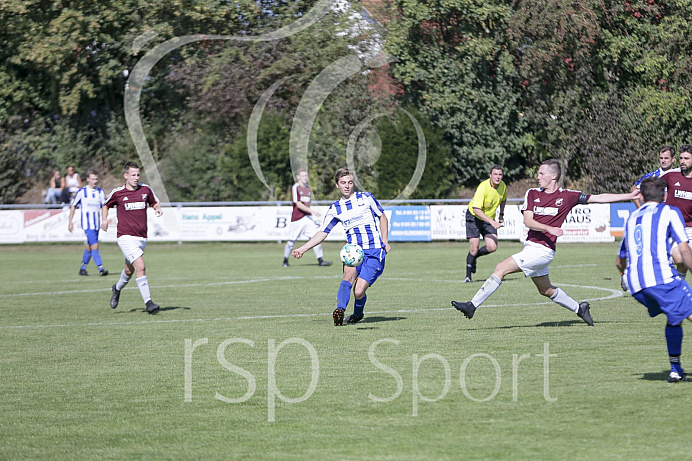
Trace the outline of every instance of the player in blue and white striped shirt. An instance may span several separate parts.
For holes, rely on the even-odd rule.
[[[651,177],[643,180],[640,185],[640,189],[644,203],[641,207],[630,215],[626,224],[623,238],[616,262],[617,266],[623,274],[622,286],[639,302],[647,307],[651,318],[663,313],[668,317],[665,332],[671,366],[668,382],[677,382],[686,380],[680,361],[681,348],[683,336],[682,321],[686,318],[692,321],[692,293],[687,282],[679,277],[677,269],[670,263],[672,243],[677,243],[684,263],[688,268],[692,268],[692,252],[690,248],[684,222],[680,210],[664,203],[666,184],[661,178]]]
[[[89,262],[92,256],[101,276],[107,275],[108,271],[104,269],[100,253],[98,247],[98,237],[101,224],[101,210],[106,201],[105,194],[101,188],[95,187],[99,179],[98,173],[94,170],[90,169],[87,174],[87,186],[78,190],[71,204],[68,227],[69,232],[73,232],[73,218],[76,209],[79,205],[81,218],[81,227],[84,231],[86,235],[85,249],[83,253],[83,257],[79,275],[88,276],[86,269]]]
[[[673,165],[675,161],[676,150],[674,146],[668,145],[664,145],[659,148],[658,160],[660,165],[660,168],[652,172],[650,172],[644,175],[637,181],[635,183],[631,190],[633,192],[639,188],[642,181],[649,177],[660,177],[670,171],[674,171]],[[641,207],[641,202],[638,200],[633,200],[637,208]]]
[[[357,268],[344,266],[344,275],[337,294],[337,306],[333,313],[334,324],[338,326],[344,322],[344,313],[350,300],[350,292],[352,287],[355,297],[353,314],[345,319],[346,323],[356,323],[363,319],[364,307],[367,299],[366,290],[377,280],[384,270],[386,254],[391,250],[388,240],[388,220],[382,207],[372,194],[365,192],[355,192],[353,177],[348,168],[340,168],[335,175],[336,185],[343,197],[331,205],[325,216],[319,231],[306,243],[299,248],[293,250],[293,256],[300,259],[304,253],[323,241],[334,227],[340,223],[345,227],[348,243],[359,244],[364,252],[364,260]]]

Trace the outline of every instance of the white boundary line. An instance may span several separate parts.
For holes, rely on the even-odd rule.
[[[249,280],[237,281],[213,282],[189,284],[161,285],[156,285],[156,288],[196,287],[201,286],[215,286],[222,285],[245,284],[265,282],[280,280],[300,279],[304,279],[307,277],[279,277],[277,278],[269,278]],[[94,293],[107,291],[110,292],[112,288],[108,287],[109,288],[103,288],[87,290],[72,290],[62,291],[40,292],[21,293],[9,294],[0,294],[0,298],[30,296],[41,296],[63,294],[86,293]],[[129,289],[134,289],[134,287],[129,287]]]
[[[285,318],[299,318],[325,316],[332,313],[311,313],[307,314],[286,314],[213,318],[205,319],[178,319],[120,322],[95,322],[83,324],[24,325],[0,326],[0,330],[40,328],[60,328],[94,326],[122,326],[143,324],[159,324],[172,323],[228,321],[274,319]],[[610,292],[608,296],[585,299],[589,301],[594,301],[611,299],[624,296],[622,291],[602,287],[565,284],[555,284],[561,286],[590,289]],[[368,315],[407,313],[419,313],[451,311],[450,307],[443,308],[415,309],[405,309],[382,311],[369,311]],[[253,283],[278,280],[274,279],[258,279],[256,280],[202,284],[174,285],[178,286],[204,286],[243,283]],[[553,302],[539,302],[533,303],[510,304],[514,306],[526,306],[549,305]],[[509,304],[485,305],[484,308],[493,307],[505,307]],[[302,279],[307,277],[282,277],[278,279]],[[89,292],[85,291],[71,291],[65,293]],[[101,289],[92,291],[105,291]]]

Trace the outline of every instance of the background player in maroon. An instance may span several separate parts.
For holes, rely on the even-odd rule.
[[[661,176],[667,184],[667,193],[665,203],[669,205],[677,207],[681,212],[685,223],[685,228],[689,239],[692,235],[692,145],[681,145],[679,149],[679,158],[680,168],[669,171]],[[685,278],[688,269],[684,263],[681,256],[677,245],[674,245],[672,251],[672,257],[677,266],[680,277]]]
[[[102,231],[108,231],[108,208],[116,207],[117,214],[117,242],[125,257],[125,267],[122,272],[119,280],[112,288],[111,308],[117,308],[119,301],[120,293],[132,276],[136,272],[136,281],[148,313],[155,313],[160,307],[151,300],[145,264],[143,256],[147,241],[147,207],[153,207],[158,218],[163,214],[157,197],[149,186],[139,183],[140,173],[139,165],[134,162],[128,162],[124,167],[125,185],[115,189],[111,193],[102,209]]]
[[[561,169],[558,161],[553,158],[544,162],[539,168],[537,177],[539,188],[528,189],[521,210],[524,216],[524,222],[529,231],[523,250],[499,263],[490,277],[476,294],[470,302],[463,303],[452,301],[452,305],[468,318],[472,318],[477,308],[494,292],[498,289],[504,277],[512,273],[521,272],[532,279],[540,294],[575,313],[589,325],[593,327],[593,321],[590,314],[588,302],[578,303],[566,294],[563,290],[552,285],[549,278],[549,266],[554,257],[557,237],[563,235],[562,224],[572,208],[578,204],[595,203],[606,203],[632,200],[639,197],[639,192],[635,191],[625,194],[609,194],[591,195],[576,191],[559,188],[558,184],[561,176]]]
[[[291,194],[293,209],[288,234],[288,240],[285,246],[284,252],[283,267],[289,267],[288,259],[291,255],[292,250],[296,241],[302,236],[308,240],[313,237],[319,228],[318,218],[321,214],[310,207],[311,203],[312,191],[308,183],[309,177],[306,170],[300,169],[296,176],[297,182],[293,185]],[[323,260],[323,250],[321,245],[317,245],[313,249],[318,260],[318,266],[331,266],[332,262]]]

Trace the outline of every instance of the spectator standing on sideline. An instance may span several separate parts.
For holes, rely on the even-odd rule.
[[[662,178],[650,177],[641,181],[640,188],[644,204],[628,217],[616,264],[622,275],[623,288],[627,289],[638,302],[647,307],[651,318],[663,313],[668,317],[665,333],[670,365],[668,382],[673,383],[687,380],[680,359],[683,336],[682,321],[686,318],[692,321],[692,294],[686,281],[680,278],[670,263],[672,244],[676,243],[682,260],[687,267],[692,269],[692,254],[681,211],[663,202],[667,184]]]
[[[289,267],[288,259],[291,255],[292,250],[296,241],[302,236],[308,239],[312,238],[319,229],[319,225],[316,218],[320,217],[320,213],[310,207],[311,201],[312,191],[308,183],[308,172],[301,168],[296,176],[297,181],[293,186],[291,192],[293,209],[288,234],[288,240],[285,246],[284,252],[283,267]],[[323,261],[323,251],[322,247],[319,243],[313,249],[318,260],[318,266],[332,266],[332,261]]]
[[[115,309],[118,305],[121,291],[129,281],[132,275],[136,273],[136,281],[148,313],[155,313],[161,307],[152,301],[143,256],[147,241],[147,207],[153,207],[158,218],[163,214],[159,201],[150,186],[139,183],[140,173],[139,165],[134,162],[127,162],[124,167],[125,185],[117,188],[112,191],[102,209],[102,231],[108,231],[108,208],[116,207],[117,214],[117,242],[125,257],[125,267],[117,283],[112,286],[111,308]]]
[[[530,277],[541,295],[548,297],[554,302],[573,312],[590,326],[594,326],[588,302],[578,303],[559,288],[552,286],[549,277],[549,266],[554,258],[557,238],[563,234],[561,226],[571,210],[578,204],[597,203],[607,203],[632,200],[639,197],[639,191],[622,194],[608,194],[590,195],[578,191],[563,189],[558,186],[561,175],[561,168],[558,160],[550,159],[542,163],[538,170],[537,179],[539,187],[527,190],[521,210],[524,216],[524,223],[529,230],[523,250],[498,263],[493,274],[486,281],[470,302],[460,302],[452,301],[452,305],[470,319],[485,300],[493,294],[500,286],[504,277],[512,273],[521,272]]]
[[[49,188],[46,194],[44,202],[46,204],[58,204],[61,200],[62,192],[65,186],[65,182],[61,175],[60,170],[55,170],[49,181]]]
[[[79,273],[82,276],[88,276],[86,269],[89,262],[92,256],[101,276],[108,276],[108,271],[104,269],[99,249],[98,237],[101,224],[101,210],[105,203],[105,195],[102,189],[97,187],[99,178],[98,174],[95,170],[90,169],[87,174],[87,185],[78,190],[71,204],[68,222],[68,228],[69,232],[73,232],[73,218],[77,207],[80,207],[81,227],[84,231],[86,236],[85,249],[83,253],[82,264]]]
[[[344,313],[350,300],[350,292],[352,287],[355,297],[353,314],[345,319],[346,324],[358,323],[364,316],[364,307],[367,300],[366,291],[381,275],[385,266],[385,258],[391,249],[388,240],[388,220],[381,205],[369,192],[355,192],[353,177],[348,168],[340,168],[335,175],[336,185],[341,194],[341,198],[330,206],[320,229],[312,238],[298,249],[294,249],[292,253],[295,258],[300,259],[306,251],[321,243],[338,223],[342,224],[346,232],[348,243],[357,244],[363,249],[364,259],[358,267],[343,266],[343,278],[337,293],[337,305],[333,313],[334,326],[340,326],[344,323]]]
[[[660,168],[641,177],[634,185],[631,190],[639,189],[641,182],[648,177],[659,177],[665,174],[669,171],[673,170],[673,166],[675,159],[675,147],[669,145],[665,145],[659,148],[658,160],[660,165]],[[633,200],[638,209],[641,205],[639,200]]]
[[[469,241],[469,252],[466,259],[466,276],[463,282],[468,283],[472,281],[471,274],[476,272],[476,262],[479,257],[495,252],[498,245],[497,231],[504,221],[504,210],[507,198],[506,186],[503,180],[503,167],[495,164],[490,170],[490,178],[482,182],[478,187],[468,207],[466,215],[466,234]],[[486,245],[479,249],[481,234]],[[498,206],[500,207],[499,216],[495,219]]]

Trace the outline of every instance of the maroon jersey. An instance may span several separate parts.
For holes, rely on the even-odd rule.
[[[114,189],[110,194],[105,204],[109,208],[116,207],[117,217],[117,238],[124,235],[147,238],[147,210],[148,206],[153,206],[159,201],[152,189],[147,185],[139,184],[136,190],[129,190],[124,186]]]
[[[667,183],[667,190],[666,203],[679,209],[682,213],[686,227],[692,227],[692,178],[687,178],[679,171],[670,171],[660,177]]]
[[[532,211],[534,220],[539,223],[554,227],[559,227],[562,225],[570,211],[578,204],[585,204],[590,196],[579,191],[575,191],[561,188],[552,193],[547,193],[541,188],[533,188],[526,192],[525,199],[520,209],[521,212],[528,211]],[[527,240],[547,247],[555,251],[557,237],[546,232],[535,231],[530,229],[528,233]]]
[[[292,188],[292,197],[293,209],[291,218],[291,222],[297,221],[307,215],[309,215],[297,207],[296,203],[301,202],[310,208],[312,190],[309,186],[301,186],[300,183],[295,183]]]

